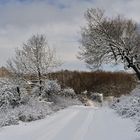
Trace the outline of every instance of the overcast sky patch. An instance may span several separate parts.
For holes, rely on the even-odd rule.
[[[139,15],[140,11],[139,7],[140,7],[140,0],[119,0],[115,1],[111,0],[1,0],[0,3],[0,62],[0,66],[5,65],[8,58],[14,56],[14,51],[16,47],[21,47],[22,43],[24,42],[34,34],[39,33],[45,34],[48,40],[50,47],[56,48],[57,54],[65,63],[64,67],[60,67],[66,69],[79,70],[81,67],[81,70],[85,70],[85,64],[79,61],[76,56],[78,52],[79,43],[78,41],[80,37],[80,27],[85,25],[84,13],[87,9],[92,7],[96,9],[96,7],[105,9],[108,16],[113,16],[119,14],[121,14],[128,18],[131,18],[140,23],[140,17]]]

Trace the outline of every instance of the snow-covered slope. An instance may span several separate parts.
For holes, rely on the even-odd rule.
[[[131,94],[123,96],[122,96],[119,98],[113,101],[111,105],[111,109],[112,107],[121,117],[125,118],[129,118],[133,120],[136,125],[135,130],[140,132],[140,87],[138,84],[137,88],[134,89],[131,93]]]
[[[128,119],[122,119],[115,114],[113,110],[106,107],[99,108],[89,107],[77,106],[73,106],[58,112],[53,115],[49,116],[45,119],[44,119],[29,123],[22,123],[18,125],[5,127],[0,129],[0,140],[94,140],[140,140],[140,134],[133,131],[135,127],[132,121]]]

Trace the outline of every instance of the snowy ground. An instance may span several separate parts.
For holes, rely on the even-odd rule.
[[[114,109],[118,115],[122,117],[123,118],[128,118],[133,120],[135,124],[136,125],[135,130],[140,132],[140,85],[139,85],[128,95],[124,95],[119,98],[115,99],[114,100],[110,105],[110,107]]]
[[[28,123],[20,123],[19,125],[11,126],[0,128],[0,140],[94,140],[140,140],[140,134],[136,132],[134,132],[135,128],[135,126],[131,120],[127,119],[123,119],[116,115],[113,110],[107,107],[96,108],[94,107],[74,106],[60,111],[44,119]]]

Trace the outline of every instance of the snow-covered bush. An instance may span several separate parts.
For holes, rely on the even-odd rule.
[[[23,89],[21,90],[17,88],[20,88],[14,85],[3,85],[0,89],[0,107],[5,107],[3,108],[8,107],[10,106],[14,108],[16,106],[20,105],[21,103],[25,103],[25,101],[27,100],[26,96],[27,92],[26,94],[25,89],[21,88]],[[24,90],[24,93],[21,91]],[[26,100],[24,99],[26,98]]]
[[[48,97],[48,96],[53,94],[57,94],[61,91],[61,87],[60,86],[57,82],[56,80],[47,80],[47,82],[46,80],[43,88],[42,97],[44,98]]]
[[[111,105],[111,108],[115,109],[117,113],[123,117],[128,118],[130,118],[134,120],[137,124],[137,131],[140,131],[140,88],[137,88],[133,90],[130,95],[126,96],[123,96],[117,99],[115,99]]]
[[[46,98],[50,98],[55,95],[58,95],[64,97],[68,97],[75,98],[76,96],[76,95],[75,91],[71,88],[67,88],[61,89],[61,87],[56,80],[46,80],[43,85],[42,88],[41,98],[43,99]],[[38,86],[36,86],[32,89],[31,94],[32,95],[35,97],[38,97],[39,95],[40,90]]]
[[[39,97],[40,95],[40,90],[38,86],[36,86],[32,88],[31,91],[31,96],[35,97]]]
[[[14,110],[16,109],[14,109],[8,108],[10,109],[0,110],[0,127],[5,126],[18,124],[19,118],[18,120],[18,115],[17,111]]]
[[[15,81],[10,78],[11,79],[5,78],[4,79],[0,79],[0,109],[3,108],[5,109],[6,108],[12,107],[13,108],[20,105],[21,104],[26,104],[26,101],[27,103],[29,99],[27,91],[23,83],[23,81],[19,81],[20,84],[16,84]]]
[[[13,124],[18,124],[19,120],[24,121],[31,121],[43,118],[48,114],[50,114],[52,111],[47,102],[40,102],[36,96],[36,98],[28,94],[26,88],[22,87],[19,85],[14,85],[14,83],[12,83],[6,80],[7,81],[1,81],[0,84],[0,126],[12,125]]]
[[[41,96],[43,98],[47,98],[52,95],[57,94],[61,91],[61,87],[57,82],[56,80],[48,80],[44,81],[44,83],[42,87],[42,91]],[[38,97],[40,92],[39,86],[36,86],[32,89],[31,94],[32,95],[34,95],[32,96]]]
[[[73,99],[70,97],[61,96],[57,95],[54,95],[52,98],[52,100],[54,103],[52,107],[53,111],[54,110],[58,109],[59,111],[59,109],[74,105],[82,105],[82,104],[81,100],[80,102],[78,98],[73,98]]]
[[[5,110],[0,110],[0,126],[5,126],[9,125],[18,124],[19,121],[27,122],[36,120],[44,118],[45,116],[53,112],[50,106],[47,102],[41,102],[36,98],[30,98],[29,102],[26,104],[24,104],[18,107],[12,108],[8,108]]]
[[[59,93],[60,95],[61,96],[75,98],[76,96],[76,95],[75,91],[71,88],[66,88],[64,89]]]
[[[37,99],[39,98],[30,98],[29,102],[27,103],[29,104],[23,105],[22,105],[16,109],[18,109],[18,116],[19,120],[26,122],[28,121],[32,121],[44,118],[45,116],[53,112],[51,109],[51,108],[47,102],[42,102]]]
[[[101,93],[97,93],[91,92],[90,95],[91,100],[102,103],[103,101],[103,94]]]

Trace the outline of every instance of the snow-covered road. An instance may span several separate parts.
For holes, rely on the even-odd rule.
[[[135,127],[132,121],[128,119],[122,119],[114,113],[115,112],[107,107],[98,108],[90,107],[77,106],[73,106],[58,112],[44,119],[37,121],[29,123],[22,123],[19,125],[6,127],[0,129],[0,140],[94,140],[140,140],[140,134],[135,132],[134,133]]]

